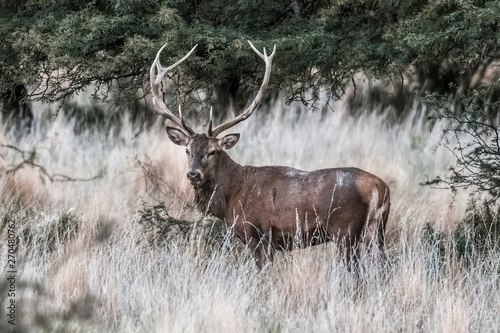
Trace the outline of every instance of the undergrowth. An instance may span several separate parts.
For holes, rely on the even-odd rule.
[[[6,221],[15,220],[19,248],[17,252],[16,301],[19,305],[16,330],[20,332],[177,332],[185,331],[226,332],[380,331],[385,332],[417,331],[430,332],[491,331],[500,326],[498,288],[500,284],[498,233],[498,207],[469,201],[469,192],[461,195],[418,185],[427,176],[445,172],[453,160],[448,151],[435,149],[443,133],[439,121],[430,127],[418,110],[400,123],[389,125],[381,113],[364,113],[355,117],[339,112],[327,114],[293,111],[291,107],[278,104],[268,114],[257,114],[236,128],[242,134],[239,144],[228,152],[240,164],[265,165],[286,165],[306,170],[328,167],[355,166],[376,174],[386,181],[391,189],[391,211],[387,228],[387,253],[391,262],[390,273],[382,277],[370,264],[364,280],[359,281],[338,262],[334,244],[325,244],[277,256],[273,265],[259,274],[249,252],[222,222],[195,211],[185,184],[185,150],[169,143],[160,121],[139,132],[124,115],[117,128],[95,131],[80,127],[75,131],[74,121],[60,115],[50,122],[37,124],[31,135],[18,142],[16,135],[3,127],[0,176],[1,200],[0,253],[6,254]],[[44,167],[49,175],[63,174],[77,181],[41,181],[39,168],[26,164],[21,170],[7,174],[3,171],[21,162],[20,153],[5,147],[14,144],[23,152],[37,151],[34,163]],[[3,279],[0,283],[0,331],[13,331],[5,321],[8,284]],[[106,170],[99,178],[91,179],[100,170]]]

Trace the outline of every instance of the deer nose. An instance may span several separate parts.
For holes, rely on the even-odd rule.
[[[187,174],[187,178],[191,181],[201,180],[200,179],[201,177],[201,173],[199,171],[195,170],[190,170]]]

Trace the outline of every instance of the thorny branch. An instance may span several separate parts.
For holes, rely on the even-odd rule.
[[[449,168],[450,174],[444,180],[440,177],[424,182],[425,185],[443,184],[454,192],[461,188],[473,187],[480,192],[485,192],[489,194],[491,203],[500,199],[500,128],[498,116],[485,111],[485,108],[475,104],[470,104],[463,108],[461,113],[447,108],[439,114],[438,118],[450,121],[450,126],[444,130],[440,144],[450,151],[456,159],[456,163]],[[499,107],[498,103],[491,103],[488,107]]]

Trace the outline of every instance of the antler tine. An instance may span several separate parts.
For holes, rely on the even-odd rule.
[[[254,51],[256,53],[266,62],[266,66],[267,64],[267,58],[265,46],[263,49],[264,54],[260,53],[254,46],[250,41],[247,41],[251,47]],[[274,57],[276,50],[276,45],[274,45],[273,51],[269,57],[271,60],[271,62],[273,57]]]
[[[207,132],[209,137],[212,137],[213,135],[212,129],[213,123],[213,111],[211,106],[210,111],[210,113],[208,126],[208,130]]]
[[[181,122],[183,128],[189,131],[188,129],[190,129],[189,125],[187,124],[182,116],[181,105],[178,106],[179,112],[179,118]],[[192,134],[190,131],[191,136],[192,135],[194,134],[194,130]]]
[[[182,128],[187,131],[190,135],[194,135],[195,133],[183,119],[182,121],[182,116],[180,112],[180,105],[179,108],[179,114],[180,118],[176,117],[168,108],[163,101],[163,94],[161,88],[161,83],[165,74],[171,71],[189,57],[194,51],[197,46],[196,45],[181,59],[169,67],[162,67],[159,60],[161,53],[167,44],[165,44],[160,48],[152,65],[150,71],[150,81],[153,98],[153,103],[156,109],[155,113],[162,116],[175,123],[177,126]],[[155,77],[155,67],[157,71],[157,75]]]
[[[212,132],[212,137],[215,137],[222,132],[232,127],[251,116],[251,115],[260,103],[269,83],[271,72],[272,61],[276,53],[276,45],[274,45],[273,51],[270,56],[267,56],[266,52],[264,47],[264,54],[260,53],[253,45],[249,40],[248,42],[255,53],[256,52],[259,57],[263,59],[265,63],[265,72],[263,81],[260,88],[250,106],[241,114],[235,118],[216,127]]]

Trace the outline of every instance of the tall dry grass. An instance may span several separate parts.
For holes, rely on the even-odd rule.
[[[1,213],[3,220],[15,219],[19,238],[17,295],[17,329],[21,331],[120,332],[298,332],[310,331],[387,332],[496,332],[500,326],[500,274],[498,252],[472,256],[467,266],[456,256],[451,245],[440,238],[425,237],[427,224],[438,230],[451,231],[463,218],[467,201],[466,192],[454,198],[449,192],[420,186],[425,177],[445,174],[453,159],[447,150],[437,147],[443,124],[429,125],[418,110],[399,123],[390,125],[383,114],[371,112],[355,117],[345,112],[341,103],[335,105],[336,113],[305,112],[301,106],[288,106],[278,103],[266,114],[262,110],[234,130],[242,133],[241,141],[228,153],[241,164],[283,164],[306,170],[329,167],[356,166],[378,175],[389,184],[392,194],[391,212],[387,230],[387,249],[392,265],[388,274],[382,276],[367,258],[362,280],[352,276],[336,259],[335,247],[328,244],[277,256],[274,266],[259,274],[248,252],[227,233],[214,242],[207,243],[200,215],[192,206],[184,175],[186,166],[184,150],[168,141],[161,122],[139,134],[124,115],[120,129],[110,135],[89,129],[75,134],[72,122],[60,115],[49,121],[39,118],[34,132],[21,140],[7,127],[2,128]],[[169,216],[198,222],[186,236],[178,235],[161,244],[151,242],[141,223],[141,211],[159,201],[163,202]],[[33,151],[35,165],[26,165],[18,172],[7,172],[27,159]],[[5,226],[0,233],[2,256],[7,252]],[[11,330],[1,311],[0,331]],[[4,287],[0,283],[1,299],[6,299]],[[71,181],[64,180],[56,174],[71,176]],[[103,177],[85,182],[102,172]]]

